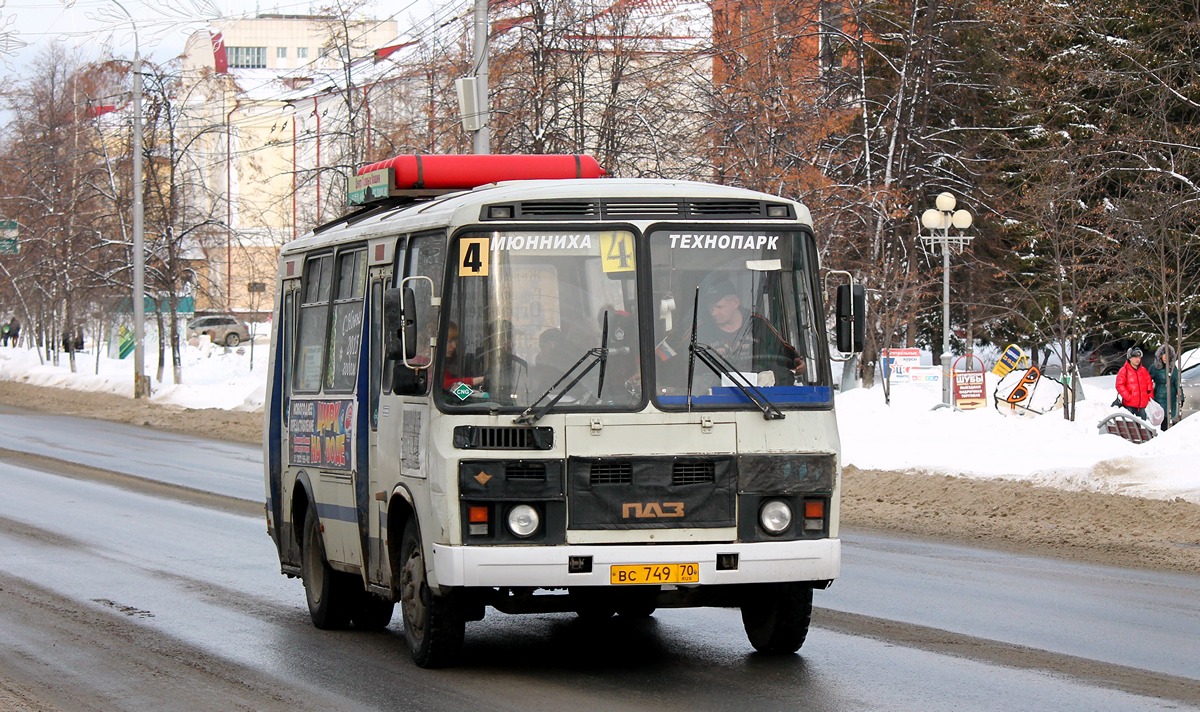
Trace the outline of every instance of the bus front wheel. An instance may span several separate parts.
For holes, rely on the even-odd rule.
[[[423,668],[436,668],[454,665],[461,653],[465,634],[465,620],[453,601],[446,597],[433,594],[427,582],[427,571],[416,518],[410,518],[405,527],[401,546],[400,597],[406,638],[416,664]]]
[[[802,647],[809,629],[811,618],[813,589],[811,585],[800,583],[764,584],[748,596],[741,606],[743,625],[751,645],[758,651],[765,654],[782,655],[794,653]]]
[[[332,569],[327,562],[318,518],[315,509],[310,507],[307,511],[304,523],[301,565],[301,575],[305,589],[308,607],[313,624],[320,629],[343,629],[349,624],[357,592],[350,577]]]

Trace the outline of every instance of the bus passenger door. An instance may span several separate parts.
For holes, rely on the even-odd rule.
[[[272,518],[282,563],[299,566],[300,523],[285,521],[285,516],[290,516],[288,504],[291,500],[293,479],[284,475],[290,464],[289,412],[292,393],[292,370],[294,359],[296,324],[296,306],[300,285],[299,278],[282,282],[279,320],[274,333],[271,398],[266,437],[270,476],[268,486]]]
[[[388,533],[386,529],[387,503],[391,490],[399,475],[399,464],[390,447],[392,423],[400,414],[393,402],[394,398],[385,392],[384,386],[390,379],[384,377],[383,291],[391,285],[393,254],[398,240],[394,237],[371,242],[369,246],[370,264],[368,283],[368,311],[367,342],[369,350],[366,406],[368,410],[369,424],[367,462],[370,520],[368,536],[367,566],[368,580],[385,587],[390,586],[391,580],[386,542]]]

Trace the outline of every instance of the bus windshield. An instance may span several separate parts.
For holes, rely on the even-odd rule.
[[[657,229],[649,234],[652,285],[656,315],[654,320],[655,394],[660,405],[666,409],[693,406],[752,407],[744,386],[754,386],[775,406],[829,401],[829,395],[828,380],[819,352],[819,323],[811,277],[816,274],[809,233],[774,229],[688,226]]]
[[[636,304],[637,278],[633,232],[622,230],[546,230],[477,231],[460,235],[450,249],[454,259],[448,295],[443,304],[449,320],[437,384],[441,405],[447,409],[468,409],[479,406],[524,409],[549,392],[551,398],[561,395],[554,410],[610,408],[630,409],[642,401]],[[597,356],[607,327],[607,358]],[[572,380],[590,366],[591,370],[572,387]]]

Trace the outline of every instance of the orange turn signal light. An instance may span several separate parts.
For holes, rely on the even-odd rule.
[[[468,519],[469,523],[487,523],[489,517],[488,506],[468,506]]]
[[[806,500],[804,506],[805,518],[813,518],[817,519],[825,517],[824,516],[825,509],[823,500]]]

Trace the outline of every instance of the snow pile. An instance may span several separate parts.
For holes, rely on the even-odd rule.
[[[1084,399],[1078,402],[1075,422],[1063,420],[1061,409],[1030,418],[1003,414],[990,405],[998,379],[988,373],[989,407],[963,412],[934,408],[942,399],[939,385],[893,384],[891,405],[885,404],[881,387],[848,391],[837,396],[836,407],[845,464],[864,469],[908,471],[969,477],[1021,480],[1064,489],[1117,493],[1161,499],[1181,498],[1200,504],[1200,417],[1189,418],[1144,445],[1133,444],[1117,436],[1097,432],[1098,421],[1117,410],[1109,406],[1115,396],[1112,376],[1083,379]],[[203,342],[185,347],[182,384],[173,384],[168,363],[164,383],[153,382],[152,401],[184,407],[259,410],[263,405],[268,353],[265,336],[259,336],[250,369],[250,344],[230,350]],[[101,356],[97,375],[95,353],[79,353],[76,374],[69,373],[65,359],[57,366],[40,363],[36,351],[0,347],[0,378],[38,385],[114,393],[132,398],[132,357],[122,360]],[[147,345],[147,374],[155,374],[157,354],[154,345]],[[1044,380],[1037,388],[1053,389],[1058,384]]]

